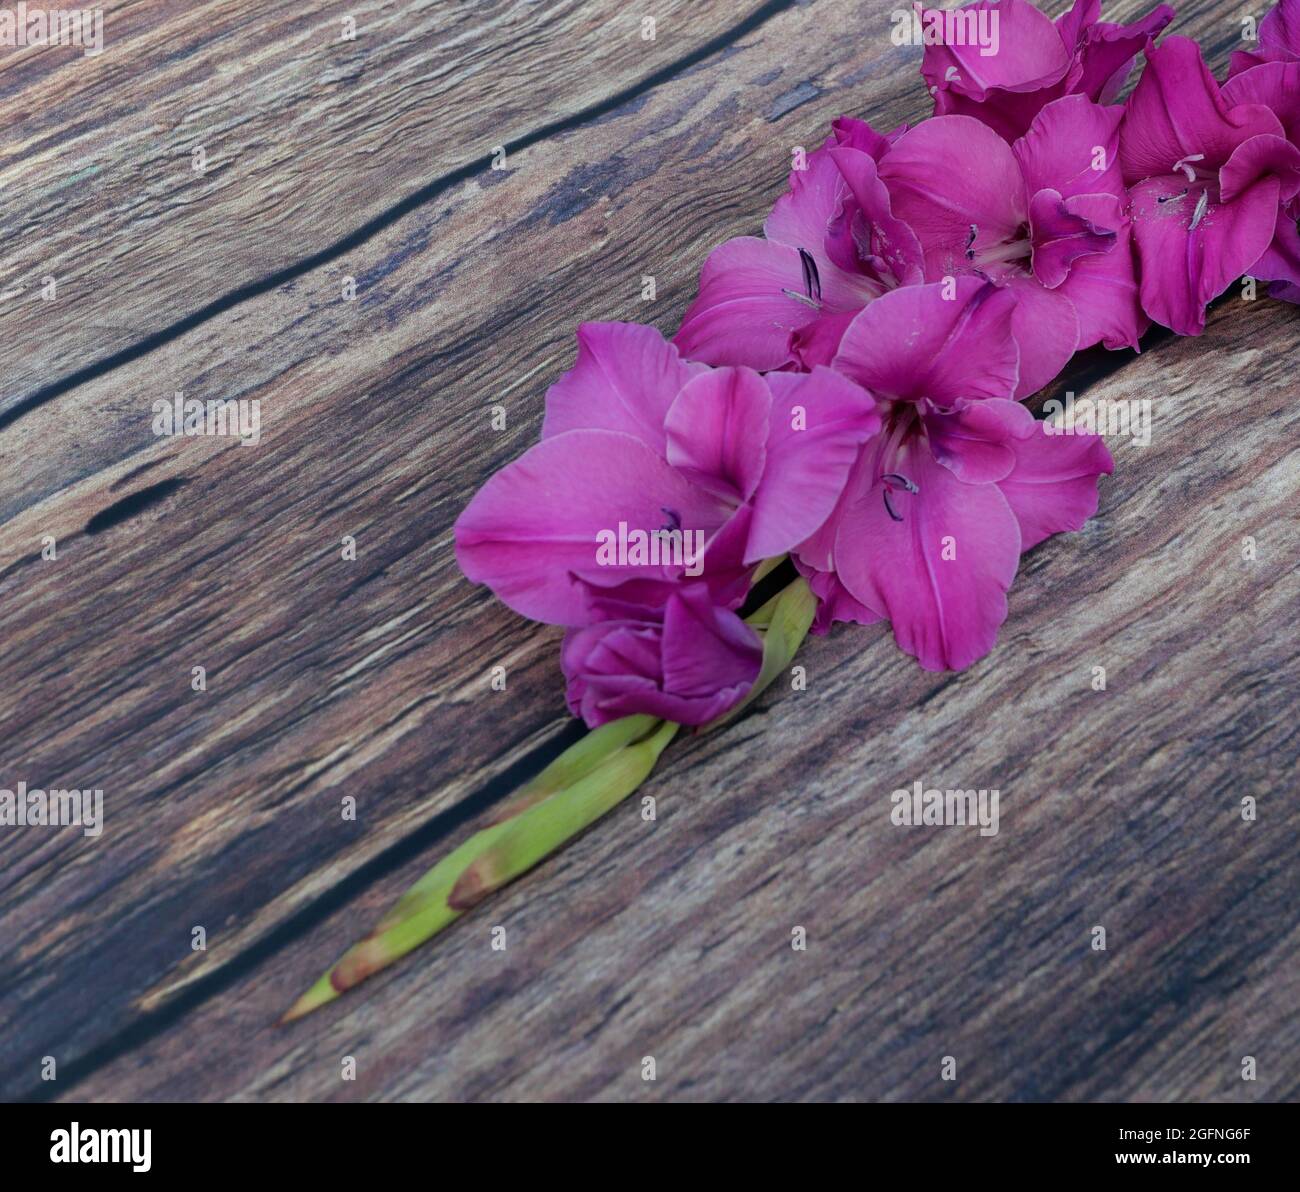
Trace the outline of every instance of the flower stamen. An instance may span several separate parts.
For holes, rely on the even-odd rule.
[[[807,250],[802,247],[798,249],[800,257],[805,288],[808,298],[820,301],[821,297],[821,289],[819,273],[815,259]]]
[[[919,493],[919,488],[915,483],[905,476],[896,472],[882,474],[881,479],[884,481],[890,482],[903,488],[908,492],[914,495]]]
[[[1204,160],[1204,154],[1192,154],[1186,156],[1175,163],[1173,169],[1184,173],[1187,178],[1189,183],[1196,181],[1196,169],[1190,163]]]

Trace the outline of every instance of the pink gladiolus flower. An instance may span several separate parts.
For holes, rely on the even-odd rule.
[[[1255,102],[1234,103],[1219,87],[1204,64],[1195,41],[1171,36],[1159,48],[1147,50],[1147,67],[1129,100],[1120,136],[1120,165],[1129,188],[1135,241],[1140,260],[1142,308],[1150,317],[1181,334],[1198,334],[1204,329],[1206,304],[1256,264],[1272,243],[1279,223],[1279,209],[1300,191],[1300,151],[1286,140],[1282,123],[1267,107]],[[1248,85],[1242,82],[1237,91],[1244,96]]]
[[[1009,142],[1025,134],[1039,110],[1064,95],[1079,94],[1106,105],[1113,101],[1123,86],[1136,56],[1174,17],[1174,9],[1162,4],[1141,20],[1125,26],[1100,21],[1101,0],[1079,0],[1055,22],[1026,0],[982,0],[957,12],[986,12],[998,21],[995,52],[988,54],[969,37],[964,45],[926,45],[921,71],[935,99],[934,115],[967,115],[981,120]]]
[[[612,618],[567,633],[562,650],[562,665],[567,681],[567,698],[570,710],[592,728],[627,715],[646,713],[689,726],[705,725],[728,710],[749,691],[761,668],[762,646],[757,634],[734,612],[716,605],[704,583],[684,583],[673,588],[663,608],[625,615],[611,605]]]
[[[1257,49],[1234,51],[1230,59],[1229,80],[1252,67],[1271,62],[1300,62],[1300,0],[1280,0],[1261,22],[1258,28]]]
[[[1015,397],[1029,395],[1054,378],[1076,350],[1103,341],[1107,347],[1136,346],[1142,327],[1132,262],[1123,181],[1116,165],[1121,109],[1102,107],[1080,96],[1068,96],[1043,107],[1024,136],[1011,147],[979,121],[963,116],[935,117],[902,136],[880,162],[879,175],[890,194],[895,215],[913,229],[923,249],[926,281],[967,274],[988,279],[1013,292],[1018,302],[1011,325],[1021,356]],[[848,153],[842,150],[834,154],[845,170]]]
[[[1291,145],[1300,148],[1300,61],[1273,60],[1230,77],[1221,90],[1224,101],[1232,107],[1248,104],[1263,105],[1277,116]],[[1287,301],[1300,303],[1300,235],[1297,230],[1300,219],[1300,195],[1280,201],[1272,240],[1262,256],[1248,269],[1252,277],[1272,282],[1270,295]]]
[[[833,621],[891,621],[897,642],[927,669],[960,669],[990,651],[1007,610],[1006,595],[1022,551],[1060,531],[1078,529],[1097,509],[1097,476],[1112,470],[1110,453],[1098,435],[1052,434],[1022,405],[1009,399],[1017,387],[1019,353],[1011,329],[1016,303],[1012,293],[970,276],[955,281],[902,288],[880,297],[853,320],[843,338],[833,366],[874,393],[885,418],[881,432],[863,447],[834,515],[795,552],[796,563],[822,602],[814,632],[825,632]]]
[[[715,251],[702,273],[700,295],[687,313],[675,341],[686,356],[769,369],[806,368],[831,361],[846,328],[862,307],[894,287],[971,273],[1012,290],[1020,302],[1012,325],[1022,356],[1018,397],[1032,393],[1055,376],[1076,349],[1104,341],[1107,347],[1136,346],[1145,322],[1138,307],[1123,180],[1117,167],[1120,108],[1102,108],[1081,96],[1069,96],[1046,106],[1014,147],[969,117],[939,117],[883,138],[859,120],[836,121],[836,137],[810,158],[809,180],[794,183],[767,223],[790,242],[732,241]],[[791,291],[800,250],[811,262],[810,277],[823,279],[818,293]],[[757,271],[744,264],[758,253],[785,260],[781,270]],[[825,280],[836,278],[833,301]],[[859,282],[856,292],[843,279]]]
[[[742,237],[725,242],[711,253],[701,273],[699,296],[686,313],[674,341],[685,357],[715,365],[745,365],[759,370],[804,369],[830,362],[843,329],[864,305],[893,286],[921,281],[920,251],[910,231],[892,216],[884,187],[862,187],[851,193],[829,152],[836,146],[852,146],[870,160],[878,159],[903,129],[882,137],[862,121],[842,117],[833,124],[833,135],[807,158],[806,168],[791,170],[787,192],[777,201],[764,226],[764,238]]]
[[[487,584],[508,605],[531,619],[578,628],[615,620],[620,626],[577,638],[566,654],[575,700],[589,721],[613,708],[655,711],[676,698],[716,715],[715,695],[738,692],[750,654],[736,645],[750,639],[725,617],[710,619],[699,610],[703,592],[723,612],[742,603],[757,562],[783,554],[814,532],[833,510],[861,444],[880,428],[872,397],[857,385],[826,368],[765,378],[749,368],[713,368],[685,362],[655,329],[634,324],[594,323],[580,327],[577,363],[549,391],[541,442],[489,479],[455,524],[457,560],[468,579]],[[731,653],[734,665],[719,668],[713,693],[700,689],[698,673],[683,671],[681,650],[701,644],[701,624]],[[620,647],[642,643],[618,700],[609,667]]]

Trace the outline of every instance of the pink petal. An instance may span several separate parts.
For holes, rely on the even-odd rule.
[[[756,371],[746,368],[718,368],[695,377],[683,387],[669,409],[665,424],[668,462],[695,485],[736,505],[749,499],[763,476],[771,399],[767,385]]]
[[[1027,216],[1027,197],[1018,164],[1007,143],[984,124],[967,116],[934,117],[904,134],[879,164],[879,173],[891,197],[893,214],[912,229],[924,250],[927,277],[934,280],[953,273],[965,265],[972,227],[977,229],[975,248],[1014,240]]]
[[[583,323],[577,331],[578,357],[573,367],[548,389],[542,436],[543,440],[576,429],[605,429],[633,434],[662,455],[665,443],[664,418],[676,394],[689,379],[704,371],[704,366],[680,360],[677,349],[653,327],[631,323]]]
[[[827,368],[817,367],[809,374],[772,373],[766,378],[772,393],[772,414],[767,450],[767,466],[753,501],[754,515],[745,561],[754,562],[786,553],[814,533],[832,514],[863,444],[880,429],[881,422],[871,395],[854,383]]]
[[[658,716],[686,725],[706,724],[732,707],[750,689],[761,668],[762,648],[758,635],[732,612],[713,606],[703,585],[683,585],[670,593],[660,620],[618,620],[601,622],[566,634],[561,654],[570,709],[593,728],[623,716],[641,714]]]
[[[1270,62],[1238,74],[1228,80],[1222,87],[1222,98],[1232,106],[1252,104],[1266,107],[1278,118],[1288,139],[1294,143],[1300,142],[1300,62]]]
[[[1103,104],[1110,104],[1123,88],[1137,54],[1174,19],[1174,8],[1162,4],[1145,17],[1128,25],[1100,22],[1090,25],[1085,31],[1080,52],[1081,75],[1074,85],[1074,89]]]
[[[1286,201],[1294,197],[1300,189],[1300,151],[1282,136],[1263,135],[1250,138],[1237,147],[1219,173],[1221,202],[1229,203],[1263,179],[1274,178],[1279,184],[1279,201]]]
[[[927,397],[943,404],[961,398],[1009,397],[1017,384],[1019,354],[1011,332],[1015,301],[1009,293],[972,277],[960,277],[951,281],[904,287],[881,296],[856,317],[845,334],[833,367],[880,397],[918,400]]]
[[[1119,131],[1124,109],[1100,106],[1081,96],[1068,96],[1045,106],[1013,149],[1031,192],[1049,188],[1063,195],[1066,213],[1102,233],[1114,233],[1105,252],[1082,254],[1067,253],[1054,264],[1040,252],[1041,229],[1035,237],[1034,272],[1046,285],[1057,287],[1073,302],[1079,325],[1076,351],[1102,341],[1108,348],[1135,347],[1146,322],[1139,308],[1128,221],[1121,210],[1128,200],[1119,166]],[[1091,240],[1091,247],[1100,247],[1100,240]],[[1068,272],[1062,277],[1061,266],[1067,264]]]
[[[837,352],[845,331],[859,312],[855,311],[823,314],[792,334],[791,349],[799,369],[808,371],[819,365],[830,365]]]
[[[771,241],[797,249],[801,247],[820,257],[829,224],[838,215],[846,188],[826,148],[820,148],[808,155],[805,170],[792,169],[789,175],[787,192],[776,201],[764,225],[764,236]]]
[[[1204,328],[1205,305],[1255,264],[1270,244],[1277,219],[1279,184],[1275,177],[1262,179],[1229,203],[1207,202],[1198,220],[1196,213],[1204,188],[1194,188],[1180,199],[1175,197],[1188,189],[1182,174],[1150,179],[1131,188],[1134,235],[1141,264],[1140,290],[1142,309],[1153,319],[1182,335],[1198,335]]]
[[[988,399],[981,401],[964,402],[951,411],[929,410],[925,416],[925,425],[931,451],[936,460],[964,482],[977,484],[1001,481],[1017,464],[1013,441],[1033,433],[1036,424],[1032,413],[1021,403],[1005,399]]]
[[[1022,398],[1034,393],[1056,377],[1077,349],[1080,336],[1080,322],[1072,300],[1062,289],[1048,290],[1032,276],[1020,272],[1006,275],[1003,285],[1016,299],[1010,327],[1019,349],[1019,379],[1013,396]]]
[[[996,484],[965,484],[935,460],[924,443],[918,443],[901,469],[920,487],[916,495],[896,491],[892,499],[901,521],[891,519],[878,484],[845,513],[835,547],[836,571],[850,594],[864,606],[889,618],[899,646],[916,657],[925,669],[962,669],[991,650],[1007,611],[1006,592],[1016,572],[1020,550],[1020,534],[1016,519]]]
[[[750,236],[726,241],[709,255],[701,272],[699,294],[686,313],[673,342],[685,357],[715,365],[745,365],[762,371],[783,368],[792,362],[791,333],[818,318],[817,304],[788,295],[804,295],[803,267],[797,249]]]
[[[1123,200],[1124,187],[1119,165],[1119,131],[1124,115],[1124,108],[1100,106],[1079,95],[1071,95],[1046,105],[1035,117],[1028,131],[1012,146],[1029,194],[1049,187],[1067,198],[1078,195],[1108,193]]]
[[[795,557],[796,569],[807,579],[810,588],[819,602],[810,632],[815,635],[826,635],[834,623],[849,622],[865,625],[876,623],[883,618],[850,595],[838,577],[832,572],[816,570]]]
[[[1270,288],[1271,295],[1292,302],[1300,300],[1295,289],[1300,286],[1300,233],[1297,229],[1297,220],[1283,204],[1279,209],[1274,237],[1269,247],[1248,272],[1256,278],[1277,283]]]
[[[1262,63],[1277,62],[1294,62],[1300,59],[1300,0],[1280,0],[1259,23],[1257,48],[1252,51],[1237,51],[1232,54],[1229,74],[1231,79],[1246,70]]]
[[[1112,251],[1116,242],[1116,231],[1125,220],[1120,200],[1112,195],[1080,195],[1065,199],[1054,189],[1044,189],[1035,193],[1030,203],[1030,220],[1032,243],[1032,272],[1045,287],[1056,288],[1067,278],[1074,263],[1081,257]]]
[[[975,37],[968,36],[969,25],[963,26],[965,45],[934,44],[925,46],[921,72],[932,92],[954,91],[970,98],[983,99],[990,88],[1005,88],[1020,91],[1037,90],[1063,78],[1072,61],[1052,20],[1026,0],[984,0],[961,8],[964,22],[983,11],[989,20],[995,13],[999,22],[997,49],[993,54],[982,53]]]
[[[791,347],[792,334],[828,314],[860,309],[880,291],[868,278],[854,278],[831,265],[819,266],[820,300],[806,293],[804,270],[798,249],[749,236],[726,242],[711,253],[701,273],[700,293],[685,315],[674,342],[684,356],[716,365],[743,365],[764,371],[783,368],[795,363]]]
[[[585,621],[584,599],[573,577],[607,572],[609,580],[671,578],[670,569],[660,566],[603,567],[597,560],[601,531],[616,533],[620,522],[651,533],[675,519],[680,528],[712,536],[729,516],[727,506],[690,483],[641,440],[626,433],[602,430],[573,430],[542,441],[486,481],[455,525],[456,554],[461,569],[472,582],[487,584],[505,604],[526,617],[548,623],[574,625]]]
[[[1077,258],[1072,264],[1069,275],[1059,288],[1074,304],[1079,323],[1078,350],[1101,342],[1107,349],[1138,348],[1139,340],[1149,324],[1141,312],[1138,299],[1138,284],[1133,261],[1131,227],[1127,222],[1117,233],[1115,245],[1111,252]]]
[[[1120,141],[1121,168],[1128,184],[1174,172],[1176,164],[1192,154],[1204,155],[1195,165],[1204,170],[1216,169],[1227,161],[1233,150],[1250,136],[1282,132],[1277,119],[1265,109],[1256,105],[1229,106],[1201,57],[1198,44],[1184,37],[1167,37],[1159,47],[1146,51],[1147,65],[1127,105]]]
[[[866,121],[852,117],[842,115],[832,122],[833,133],[837,144],[842,147],[857,149],[867,153],[878,162],[891,146],[909,128],[905,123],[887,134],[880,134]]]
[[[1098,501],[1097,476],[1113,472],[1113,461],[1103,437],[1090,434],[1049,434],[1044,422],[1034,422],[1029,435],[1008,442],[1008,446],[1016,456],[1015,467],[997,485],[1016,517],[1020,528],[1022,551],[1029,549],[1051,535],[1059,532],[1078,530],[1096,512]]]
[[[663,668],[665,690],[685,699],[708,700],[720,692],[734,693],[725,706],[688,723],[704,723],[722,713],[748,691],[759,674],[763,655],[762,644],[756,632],[733,612],[713,606],[703,586],[690,585],[668,602],[664,617]]]
[[[892,210],[889,191],[879,176],[876,162],[870,155],[858,149],[845,147],[830,150],[829,155],[840,172],[860,210],[871,237],[870,250],[901,285],[917,284],[924,280],[924,259],[918,237],[905,222],[895,216]]]

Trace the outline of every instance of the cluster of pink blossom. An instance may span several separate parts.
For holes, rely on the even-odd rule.
[[[1096,434],[1050,434],[1021,401],[1044,387],[1081,348],[1135,348],[1152,320],[1186,336],[1203,330],[1207,304],[1244,274],[1272,282],[1274,296],[1300,301],[1300,0],[1282,0],[1219,85],[1191,39],[1159,36],[1174,16],[1165,5],[1131,26],[1100,22],[1100,0],[1081,0],[1054,22],[1025,0],[979,0],[1000,18],[999,48],[927,44],[921,72],[935,101],[932,118],[882,134],[860,119],[842,116],[775,204],[760,236],[727,240],[704,263],[698,293],[671,343],[641,324],[587,323],[578,330],[578,361],[548,392],[541,442],[487,481],[455,526],[460,567],[524,616],[570,628],[561,653],[571,709],[593,727],[637,712],[691,726],[711,722],[745,695],[760,674],[762,639],[738,614],[757,571],[788,555],[818,601],[814,633],[838,621],[888,621],[899,645],[928,669],[964,668],[992,650],[1021,553],[1054,533],[1079,529],[1097,508],[1097,477],[1112,470],[1111,452]],[[1146,63],[1126,102],[1115,104],[1139,53]]]

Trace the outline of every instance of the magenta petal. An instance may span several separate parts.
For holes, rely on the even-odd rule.
[[[660,565],[605,567],[598,560],[602,534],[616,534],[621,521],[631,530],[657,531],[673,518],[682,530],[703,532],[707,541],[727,519],[729,509],[687,480],[638,438],[619,432],[578,429],[542,441],[493,476],[480,489],[455,525],[456,556],[463,572],[472,582],[487,584],[503,602],[527,618],[555,624],[576,625],[586,620],[583,596],[573,576],[601,572],[620,579],[667,578],[670,572]]]
[[[962,403],[950,412],[931,408],[925,415],[925,426],[931,450],[936,460],[964,482],[977,484],[1001,481],[1012,471],[1017,460],[1012,441],[1032,434],[1036,424],[1032,413],[1019,402],[1003,399],[989,399]]]
[[[892,210],[889,191],[879,176],[876,163],[870,155],[858,149],[845,147],[830,150],[829,154],[853,196],[871,233],[871,250],[900,284],[917,284],[923,280],[924,258],[917,236],[905,222],[895,216]]]
[[[1140,337],[1149,324],[1141,312],[1138,299],[1138,283],[1134,267],[1131,227],[1126,223],[1117,234],[1114,248],[1106,253],[1081,257],[1072,262],[1070,274],[1058,289],[1074,303],[1079,323],[1078,350],[1101,342],[1107,349],[1138,348]]]
[[[585,323],[578,328],[578,357],[573,367],[548,389],[542,439],[579,429],[605,429],[633,434],[662,455],[664,448],[664,416],[677,393],[690,378],[704,371],[704,365],[682,362],[675,347],[653,327],[630,323]]]
[[[656,570],[602,566],[584,573],[575,580],[582,596],[582,615],[573,622],[585,624],[598,620],[659,617],[670,596],[696,577],[686,575],[684,568],[673,565]],[[752,505],[746,504],[734,510],[712,535],[705,535],[702,573],[698,578],[708,589],[712,602],[721,607],[736,609],[743,603],[749,590],[754,568],[743,561],[753,516]]]
[[[763,475],[771,398],[768,388],[759,374],[748,368],[721,368],[700,374],[685,385],[670,407],[665,424],[668,462],[693,483],[708,492],[738,505],[750,498]]]
[[[797,365],[801,370],[808,371],[819,365],[830,365],[837,352],[845,331],[859,312],[855,311],[823,314],[793,334],[791,342],[792,349]]]
[[[882,441],[878,434],[864,445],[851,467],[842,491],[831,514],[817,530],[797,545],[791,555],[802,571],[805,565],[809,569],[825,572],[833,572],[835,542],[839,524],[846,510],[864,496],[875,480],[878,451]]]
[[[726,696],[722,706],[710,705],[708,713],[684,723],[704,723],[725,711],[751,687],[761,668],[762,644],[756,632],[733,612],[715,607],[701,586],[691,585],[668,602],[664,617],[663,666],[665,691],[684,699],[710,701],[723,692]]]
[[[685,585],[671,592],[660,619],[606,621],[568,632],[561,653],[570,709],[592,727],[632,714],[648,714],[686,725],[704,725],[731,708],[751,687],[761,668],[762,646],[757,634],[732,612],[713,606],[703,585]]]
[[[864,625],[870,625],[883,619],[880,614],[870,609],[852,596],[833,572],[818,570],[804,563],[796,556],[795,561],[796,568],[807,581],[818,602],[817,610],[810,632],[815,635],[827,634],[834,623],[851,622]]]
[[[1193,154],[1203,155],[1196,165],[1203,169],[1218,169],[1241,142],[1254,135],[1281,133],[1281,124],[1266,109],[1253,105],[1230,107],[1220,94],[1219,87],[1203,61],[1197,43],[1183,37],[1167,37],[1159,47],[1147,51],[1147,65],[1127,105],[1120,141],[1121,166],[1126,182],[1132,184],[1151,177],[1172,174],[1177,164]]]
[[[1116,243],[1116,230],[1125,221],[1120,200],[1112,195],[1078,195],[1066,200],[1056,190],[1044,189],[1035,193],[1030,203],[1030,221],[1032,244],[1032,268],[1034,276],[1047,288],[1056,288],[1066,279],[1074,262],[1081,257],[1110,251]]]
[[[1251,276],[1276,283],[1270,290],[1271,295],[1292,302],[1300,301],[1300,293],[1296,290],[1300,285],[1300,233],[1295,216],[1283,205],[1279,210],[1273,241],[1263,255],[1250,269]]]
[[[1080,336],[1080,322],[1072,300],[1062,289],[1048,290],[1031,275],[1010,273],[1002,284],[1016,299],[1010,327],[1019,348],[1019,378],[1013,397],[1022,398],[1034,393],[1056,377],[1077,349]]]
[[[1016,571],[1021,547],[1018,522],[996,484],[965,484],[935,460],[924,443],[920,442],[902,468],[917,483],[919,493],[895,492],[892,502],[901,520],[891,518],[878,484],[847,511],[838,531],[835,552],[837,573],[853,598],[890,619],[897,642],[927,669],[962,669],[990,651],[1007,610],[1006,594]]]
[[[1263,63],[1278,62],[1294,62],[1300,60],[1300,0],[1280,0],[1259,23],[1257,48],[1250,51],[1237,51],[1232,54],[1229,74],[1230,80],[1246,70]]]
[[[991,87],[1033,92],[1063,78],[1072,60],[1052,20],[1027,0],[981,0],[960,10],[965,21],[982,13],[986,20],[996,15],[999,23],[995,53],[983,53],[977,37],[963,37],[968,44],[934,44],[925,46],[921,72],[932,92],[948,90],[981,100]],[[925,12],[944,17],[942,10],[932,9]]]
[[[906,287],[884,294],[858,315],[845,334],[833,367],[880,397],[911,399],[931,398],[943,404],[961,398],[1009,397],[1017,385],[1019,354],[1011,332],[1015,301],[1009,293],[973,277],[961,277],[948,282]]]
[[[925,254],[926,276],[933,280],[950,274],[965,263],[973,226],[977,229],[974,249],[1014,240],[1027,215],[1027,196],[1019,167],[1008,143],[981,122],[965,116],[945,116],[932,118],[904,134],[879,164],[879,173],[891,198],[893,214],[914,232]]]
[[[1198,335],[1204,328],[1205,305],[1251,268],[1269,246],[1277,219],[1279,184],[1276,178],[1264,178],[1228,204],[1207,201],[1198,220],[1196,213],[1204,188],[1195,188],[1188,194],[1186,180],[1180,175],[1151,179],[1131,188],[1134,235],[1141,264],[1141,307],[1151,318],[1182,335]]]
[[[698,296],[687,311],[673,342],[685,357],[715,365],[745,365],[762,371],[781,368],[791,363],[791,333],[818,318],[817,304],[799,299],[804,295],[804,271],[797,249],[751,236],[727,241],[710,253],[701,273]]]
[[[845,192],[843,181],[826,148],[820,148],[808,155],[805,170],[791,169],[787,191],[775,203],[764,224],[764,235],[769,241],[795,248],[803,248],[819,258],[830,222],[838,215]]]
[[[1080,51],[1085,43],[1088,31],[1100,20],[1101,10],[1101,0],[1075,0],[1071,7],[1057,18],[1055,24],[1067,52],[1072,54]]]
[[[842,115],[832,122],[832,128],[835,139],[839,146],[857,149],[867,153],[878,162],[893,144],[909,127],[905,124],[886,134],[880,134],[866,121],[856,118]]]
[[[1109,193],[1120,199],[1124,197],[1123,179],[1119,167],[1119,131],[1125,110],[1119,107],[1104,107],[1073,94],[1046,105],[1034,119],[1028,131],[1012,147],[1030,195],[1046,187],[1057,191],[1065,198],[1086,194]]]
[[[1016,458],[1014,468],[997,485],[1013,511],[1020,526],[1022,552],[1055,533],[1078,530],[1096,512],[1098,500],[1097,477],[1113,471],[1113,461],[1103,437],[1092,434],[1050,434],[1044,422],[1034,422],[1030,434],[1007,443]]]
[[[813,534],[832,514],[863,444],[880,429],[880,422],[872,396],[857,385],[829,369],[820,366],[807,375],[772,373],[766,378],[772,392],[772,412],[766,469],[753,501],[754,515],[745,561],[754,562],[786,553]]]
[[[1230,203],[1258,182],[1271,177],[1277,180],[1279,186],[1278,197],[1284,202],[1294,197],[1300,189],[1300,151],[1282,136],[1263,135],[1250,138],[1239,145],[1219,172],[1220,198],[1223,203]]]
[[[1145,17],[1128,25],[1101,22],[1093,24],[1086,30],[1080,50],[1081,75],[1075,84],[1076,90],[1103,104],[1110,104],[1121,90],[1128,77],[1136,55],[1173,20],[1176,11],[1163,3]]]
[[[1300,62],[1270,62],[1231,77],[1222,87],[1223,100],[1233,106],[1252,104],[1266,107],[1277,116],[1288,139],[1294,143],[1300,142]]]

